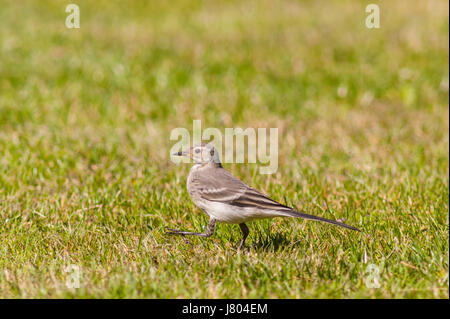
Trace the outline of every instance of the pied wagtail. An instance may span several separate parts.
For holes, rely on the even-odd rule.
[[[204,233],[184,231],[166,228],[167,234],[182,235],[190,235],[206,237],[213,235],[216,222],[221,222],[231,224],[239,224],[243,236],[237,249],[241,249],[249,233],[249,229],[245,223],[253,220],[277,217],[297,217],[312,220],[317,220],[360,232],[359,229],[340,222],[300,212],[277,202],[233,176],[222,167],[217,150],[210,144],[201,144],[191,147],[188,151],[178,152],[173,155],[190,157],[194,162],[187,179],[187,190],[195,205],[207,213],[211,219]]]

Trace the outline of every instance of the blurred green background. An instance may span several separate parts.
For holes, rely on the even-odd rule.
[[[389,298],[448,297],[449,135],[449,5],[447,1],[378,1],[381,19],[379,30],[365,27],[367,1],[131,1],[73,1],[80,6],[80,29],[69,29],[65,27],[67,1],[0,1],[0,242],[0,297],[220,298]],[[169,158],[171,129],[178,127],[192,128],[192,120],[201,119],[203,127],[277,127],[279,131],[279,172],[268,176],[259,174],[255,164],[225,165],[229,171],[281,202],[332,219],[342,218],[365,231],[360,236],[315,223],[284,219],[252,223],[247,254],[236,253],[235,244],[241,234],[236,226],[219,226],[213,239],[195,239],[193,248],[178,238],[164,236],[164,226],[198,231],[207,224],[207,216],[194,207],[184,187],[189,165],[174,165]],[[80,265],[83,274],[80,289],[67,289],[65,267],[70,264]],[[368,264],[380,266],[380,289],[367,288]]]

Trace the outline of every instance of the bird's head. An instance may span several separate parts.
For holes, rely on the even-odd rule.
[[[186,156],[191,158],[196,164],[200,164],[215,163],[220,164],[220,160],[218,152],[212,144],[200,144],[192,146],[189,150],[175,153],[172,155],[179,156]]]

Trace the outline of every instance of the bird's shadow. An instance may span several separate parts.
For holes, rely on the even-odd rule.
[[[299,243],[299,239],[295,236],[293,234],[289,234],[276,232],[276,233],[263,234],[259,234],[251,244],[249,242],[249,246],[258,250],[267,251],[276,251],[297,245]]]

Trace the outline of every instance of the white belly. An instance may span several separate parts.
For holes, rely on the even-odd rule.
[[[220,222],[228,223],[233,224],[238,224],[258,219],[278,217],[283,215],[279,211],[265,210],[259,210],[252,208],[244,207],[238,207],[218,202],[207,201],[198,206],[204,210],[209,216],[215,219]]]

